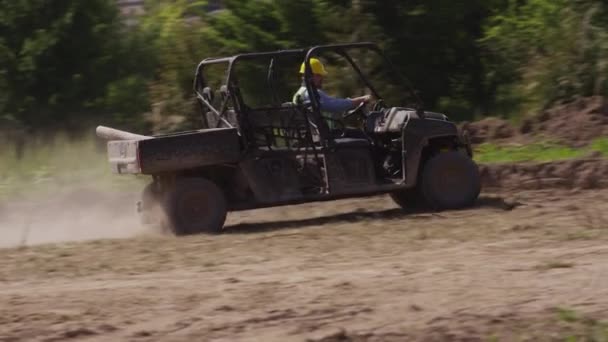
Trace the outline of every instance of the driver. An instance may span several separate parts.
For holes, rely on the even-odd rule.
[[[322,89],[324,77],[328,74],[324,66],[320,60],[316,58],[310,58],[310,64],[313,76],[312,81],[313,85],[318,89],[320,109],[323,116],[329,119],[328,124],[330,129],[333,129],[335,125],[334,121],[342,119],[342,113],[355,108],[361,104],[369,102],[372,98],[371,95],[366,95],[354,98],[337,98],[327,95]],[[304,103],[310,103],[310,98],[304,82],[305,63],[302,63],[300,70],[303,81],[301,86],[294,95],[292,101],[297,104],[299,99]]]

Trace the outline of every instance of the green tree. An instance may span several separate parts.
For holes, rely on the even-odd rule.
[[[155,49],[147,43],[151,38],[148,32],[135,28],[125,29],[118,16],[114,0],[63,0],[50,3],[45,1],[29,0],[14,2],[0,0],[3,5],[0,15],[0,80],[0,116],[11,118],[31,128],[52,126],[65,128],[81,126],[91,119],[97,122],[110,121],[131,126],[138,125],[141,120],[139,114],[149,107],[148,84],[154,75],[156,64]]]
[[[224,1],[225,9],[218,13],[208,14],[199,9],[204,8],[205,2],[183,1],[149,2],[149,14],[144,20],[142,29],[156,37],[153,44],[157,49],[159,57],[159,66],[156,73],[156,78],[152,83],[151,100],[155,105],[156,110],[166,117],[177,115],[189,117],[186,124],[197,126],[200,116],[195,110],[192,88],[193,71],[198,62],[207,57],[232,55],[239,53],[274,50],[311,45],[325,41],[317,13],[321,6],[313,0],[295,1],[282,0],[272,1],[242,0],[236,1],[232,0]],[[244,88],[262,91],[262,87],[255,87],[260,77],[253,76],[256,70],[251,70],[251,76],[238,79]]]
[[[408,1],[388,0],[383,2],[371,1],[364,1],[365,12],[371,13],[375,24],[381,28],[383,41],[388,54],[403,74],[410,78],[428,106],[446,110],[458,118],[470,119],[476,114],[481,114],[487,111],[489,106],[486,99],[491,96],[484,85],[485,72],[483,68],[483,49],[476,41],[482,37],[484,21],[495,12],[499,12],[505,5],[505,0],[481,1],[418,0]]]
[[[523,112],[534,112],[562,101],[567,101],[578,96],[607,95],[606,76],[608,72],[608,28],[606,7],[602,2],[589,0],[530,0],[523,2],[512,0],[504,13],[495,16],[487,25],[483,42],[490,52],[488,63],[488,86],[495,89],[496,108],[504,113]]]
[[[195,66],[200,60],[209,55],[209,46],[202,37],[205,26],[201,9],[205,2],[180,1],[147,1],[147,15],[143,19],[139,28],[148,39],[147,43],[151,50],[150,54],[155,56],[154,76],[148,84],[150,91],[149,101],[155,114],[156,130],[175,129],[183,127],[164,127],[163,119],[175,116],[186,117],[191,120],[186,125],[194,125],[198,117],[193,115],[194,101],[192,90],[192,79]]]
[[[24,0],[20,1],[0,0],[0,68],[2,93],[0,103],[1,116],[12,117],[31,127],[52,124],[62,124],[72,119],[71,115],[91,108],[98,99],[104,96],[106,86],[116,75],[114,68],[116,61],[111,57],[120,34],[118,17],[114,1],[108,0],[59,0],[50,2],[43,0]]]

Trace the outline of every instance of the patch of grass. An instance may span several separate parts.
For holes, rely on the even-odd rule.
[[[108,163],[104,144],[98,145],[93,137],[86,139],[73,140],[63,135],[59,135],[53,138],[39,139],[33,138],[25,148],[21,159],[16,155],[15,148],[9,144],[0,145],[0,200],[18,196],[48,194],[74,187],[83,187],[106,191],[121,190],[126,188],[133,189],[140,187],[145,177],[123,176],[112,174]]]
[[[492,336],[488,337],[487,341],[490,342],[498,342],[500,341],[498,336],[494,335],[490,335]]]
[[[507,327],[503,329],[503,334],[493,334],[486,338],[487,341],[545,341],[590,342],[608,342],[608,325],[604,322],[595,319],[571,309],[560,307],[555,308],[555,316],[548,318],[542,318],[537,321],[529,320],[523,325],[516,324]],[[512,337],[519,335],[518,340]]]
[[[608,342],[608,325],[604,322],[584,316],[571,309],[559,307],[557,309],[556,307],[558,320],[566,324],[568,328],[567,330],[576,331],[565,338],[565,341],[571,341],[576,342],[580,341],[597,342]]]
[[[592,151],[596,151],[601,153],[604,157],[608,157],[608,138],[598,138],[591,143],[590,147]]]
[[[593,152],[600,152],[603,156],[608,157],[608,138],[598,138],[586,147],[582,148],[572,148],[552,142],[537,142],[529,144],[515,145],[506,145],[502,146],[490,143],[485,143],[480,145],[475,148],[475,160],[480,163],[497,163],[520,162],[542,162],[564,160],[582,157]]]
[[[568,241],[583,240],[592,240],[596,238],[597,238],[597,234],[593,234],[590,232],[583,231],[579,231],[579,232],[568,233],[564,238],[564,240]]]
[[[565,160],[584,156],[586,151],[567,147],[552,143],[536,143],[525,145],[499,146],[494,144],[486,143],[476,147],[475,152],[475,160],[480,163],[518,162],[531,161],[541,162],[559,160]]]
[[[557,309],[557,315],[560,320],[566,322],[570,323],[579,321],[579,315],[573,310],[565,308],[559,307],[555,309]]]

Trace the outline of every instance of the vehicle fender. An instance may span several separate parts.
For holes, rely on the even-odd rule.
[[[423,151],[432,139],[446,137],[454,137],[460,140],[457,127],[453,122],[441,120],[429,119],[417,119],[412,119],[405,123],[402,130],[402,166],[405,171],[404,176],[405,185],[408,187],[414,187],[417,182],[418,174]]]

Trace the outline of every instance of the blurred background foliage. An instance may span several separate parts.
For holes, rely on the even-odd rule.
[[[399,71],[409,78],[429,109],[446,112],[455,120],[469,120],[488,115],[516,118],[533,114],[544,108],[582,96],[606,95],[608,84],[608,12],[602,0],[383,0],[231,0],[219,1],[221,10],[211,12],[206,1],[166,0],[146,0],[144,14],[128,26],[119,13],[115,0],[0,0],[0,124],[28,131],[61,130],[74,131],[96,124],[108,124],[145,133],[167,129],[158,122],[180,122],[186,126],[195,126],[198,120],[191,87],[195,65],[205,57],[290,48],[337,42],[374,41],[382,46]],[[340,66],[333,66],[330,84],[339,94],[359,90],[349,75],[342,75]],[[396,97],[400,94],[384,73],[376,72],[371,76],[379,89]]]

